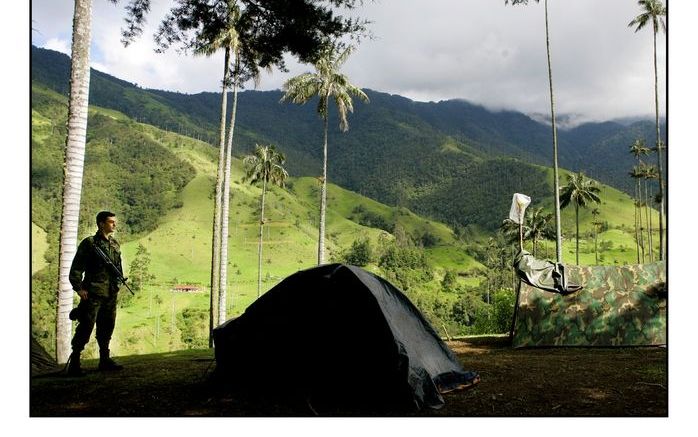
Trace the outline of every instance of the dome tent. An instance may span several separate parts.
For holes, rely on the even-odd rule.
[[[46,375],[58,372],[63,368],[56,361],[40,344],[32,334],[30,341],[30,353],[31,377]]]
[[[302,397],[317,406],[348,407],[380,407],[419,409],[423,407],[440,408],[444,403],[441,393],[470,386],[479,380],[477,373],[463,370],[454,355],[407,297],[387,281],[355,266],[330,264],[299,272],[288,277],[256,301],[238,318],[229,320],[214,330],[216,377],[236,388],[275,395]]]

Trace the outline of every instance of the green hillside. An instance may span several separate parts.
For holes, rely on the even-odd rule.
[[[209,304],[207,290],[209,280],[212,201],[217,151],[208,144],[133,121],[114,111],[91,107],[83,202],[81,224],[81,238],[93,232],[93,210],[104,208],[116,211],[124,224],[118,232],[128,276],[140,244],[148,251],[153,279],[134,298],[121,294],[128,302],[120,312],[114,347],[115,354],[130,352],[142,353],[200,346],[205,339],[205,315]],[[392,208],[330,184],[328,226],[328,250],[331,261],[342,261],[346,251],[355,240],[367,238],[377,247],[393,240],[393,235],[380,228],[367,225],[365,217],[380,216],[401,226],[407,235],[420,238],[426,233],[434,236],[434,243],[424,251],[436,274],[432,280],[434,285],[446,269],[473,269],[481,265],[460,248],[446,225],[423,219],[403,208]],[[316,254],[318,201],[316,180],[311,178],[291,179],[288,190],[272,188],[267,197],[266,217],[269,222],[264,231],[264,292],[292,272],[315,266]],[[34,87],[32,197],[35,240],[32,251],[36,260],[46,251],[54,269],[58,238],[53,238],[51,247],[43,243],[47,231],[55,237],[57,228],[42,229],[43,217],[57,217],[56,199],[60,172],[62,135],[64,98],[40,87]],[[236,159],[232,166],[231,204],[228,279],[229,292],[228,315],[240,314],[257,296],[258,207],[260,188],[240,183],[242,164]],[[164,167],[170,178],[188,181],[181,188],[168,194],[172,201],[154,214],[158,224],[147,229],[139,223],[131,222],[123,209],[139,210],[163,192],[146,191],[143,180],[129,179],[135,186],[124,188],[138,194],[134,204],[120,204],[117,191],[113,190],[114,199],[107,197],[95,209],[93,190],[103,190],[109,177],[118,162],[134,170],[135,163],[121,153],[106,149],[105,144],[120,148],[119,138],[134,139],[152,149],[146,160],[157,168],[165,164],[147,160],[157,155],[174,161]],[[36,334],[51,350],[51,310],[44,307],[33,310]],[[50,302],[51,270],[44,268],[34,284],[34,300]],[[176,284],[198,286],[199,292],[183,293],[171,291]],[[377,257],[365,267],[380,273]],[[36,262],[36,271],[46,265]],[[196,339],[187,343],[187,335]]]
[[[47,263],[45,258],[45,254],[48,248],[48,244],[46,239],[47,235],[46,232],[33,222],[32,224],[31,234],[32,254],[32,258],[31,267],[32,275],[46,267]]]
[[[400,96],[367,90],[371,104],[360,104],[349,119],[352,128],[343,134],[338,130],[336,109],[330,108],[329,179],[339,185],[389,205],[404,206],[419,214],[451,225],[475,226],[492,231],[497,229],[501,215],[508,211],[507,198],[511,191],[525,192],[536,198],[552,196],[539,182],[541,178],[532,165],[550,163],[550,127],[516,111],[494,111],[466,101],[416,102]],[[306,105],[280,104],[281,92],[244,90],[239,96],[237,156],[253,150],[255,143],[273,144],[285,151],[292,176],[318,176],[321,163],[322,128],[313,101]],[[161,90],[143,89],[134,84],[97,71],[92,71],[90,103],[123,112],[133,119],[215,144],[218,130],[220,93],[207,92],[190,95]],[[590,123],[558,132],[560,166],[575,171],[584,170],[588,175],[629,193],[633,192],[633,181],[627,174],[636,162],[627,149],[638,137],[653,143],[654,122],[644,120],[627,125],[619,122]],[[32,47],[32,82],[67,95],[69,58],[59,52]]]
[[[159,352],[206,346],[213,196],[217,150],[205,142],[137,122],[116,111],[91,106],[81,212],[81,238],[94,232],[94,213],[102,208],[116,211],[121,220],[117,238],[122,242],[124,265],[133,280],[131,268],[141,245],[147,251],[152,279],[132,298],[124,292],[113,348],[115,354]],[[513,304],[509,269],[486,266],[487,241],[496,234],[475,225],[453,227],[418,215],[404,207],[391,207],[330,183],[328,196],[327,245],[329,261],[344,261],[362,248],[366,268],[388,278],[408,294],[435,326],[451,334],[502,332]],[[59,215],[62,150],[65,139],[66,98],[40,86],[32,86],[32,209],[33,233],[32,332],[49,350],[53,349],[54,292]],[[312,177],[291,178],[287,189],[271,188],[267,197],[264,242],[263,293],[289,274],[316,265],[319,183]],[[546,205],[545,193],[550,191],[550,170],[509,159],[486,160],[474,159],[474,165],[447,176],[450,185],[439,193],[426,189],[432,182],[417,186],[403,185],[414,204],[422,199],[422,208],[434,215],[467,213],[456,208],[464,186],[481,184],[480,194],[495,197],[496,209],[484,207],[477,196],[465,197],[471,213],[499,222],[507,216],[512,191],[522,191],[534,197],[534,205]],[[257,296],[257,265],[259,188],[241,183],[242,164],[235,158],[232,168],[227,315],[239,315]],[[604,264],[635,262],[632,226],[634,214],[631,198],[615,189],[603,187],[600,219],[608,224],[598,239]],[[581,263],[594,264],[593,240],[586,234],[591,228],[591,211],[581,211]],[[574,211],[563,211],[565,262],[574,262]],[[444,154],[459,154],[459,144],[449,143],[441,147]],[[497,180],[492,168],[507,169],[508,181]],[[173,292],[175,285],[189,285],[199,289],[191,292]],[[543,250],[554,254],[553,244],[548,241]]]

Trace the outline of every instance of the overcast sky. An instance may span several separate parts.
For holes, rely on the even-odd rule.
[[[532,1],[529,6],[505,6],[504,0],[381,0],[367,3],[359,13],[373,22],[371,27],[376,39],[364,41],[343,69],[357,86],[402,95],[421,102],[459,98],[497,109],[513,109],[528,113],[549,113],[549,108],[543,6]],[[577,114],[584,120],[653,114],[652,31],[648,28],[636,34],[627,25],[639,12],[636,0],[552,0],[550,4],[550,16],[553,74],[558,113]],[[220,82],[222,55],[206,58],[187,58],[174,53],[154,54],[152,35],[171,2],[163,0],[154,0],[146,31],[137,43],[127,48],[121,47],[119,34],[123,21],[123,0],[118,7],[104,0],[94,0],[92,62],[94,68],[145,87],[192,93],[217,90]],[[69,53],[73,0],[33,0],[32,5],[32,44]],[[259,89],[278,89],[287,77],[310,70],[308,66],[289,61],[290,73],[275,72],[264,76]],[[665,36],[660,34],[658,40],[660,106],[665,107]]]

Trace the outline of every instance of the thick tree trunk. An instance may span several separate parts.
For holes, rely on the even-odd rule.
[[[258,257],[258,299],[261,295],[262,283],[262,271],[263,249],[263,230],[265,219],[264,220],[265,202],[265,198],[267,183],[266,177],[267,176],[263,175],[263,186],[261,200],[261,206],[260,225],[259,234]]]
[[[323,159],[323,172],[321,190],[320,220],[319,227],[318,252],[318,265],[324,264],[325,242],[325,223],[326,209],[327,177],[328,143],[328,121],[329,115],[328,113],[324,120],[324,136]]]
[[[553,138],[553,158],[554,180],[555,217],[556,225],[556,258],[558,263],[562,262],[561,220],[559,195],[560,195],[559,177],[558,160],[558,150],[555,113],[552,73],[550,42],[549,34],[548,5],[547,0],[545,2],[545,17],[546,41],[550,99],[552,132]]]
[[[76,0],[74,12],[71,57],[71,70],[67,136],[64,165],[63,200],[60,237],[56,330],[56,361],[65,364],[70,354],[70,345],[72,325],[68,315],[73,305],[73,290],[68,278],[71,264],[77,249],[79,218],[87,126],[90,73],[91,14],[92,0]]]
[[[230,51],[227,47],[225,50],[222,95],[219,141],[219,153],[214,204],[214,214],[212,238],[212,249],[211,286],[209,316],[209,347],[213,347],[213,328],[217,326],[218,306],[218,297],[220,285],[220,264],[221,228],[222,192],[224,173],[225,155],[225,151],[227,99],[227,87],[229,72]]]
[[[223,188],[221,230],[220,278],[219,291],[219,303],[218,307],[219,311],[219,323],[225,321],[227,317],[226,313],[227,309],[227,277],[228,255],[229,215],[231,172],[231,167],[233,140],[236,117],[238,91],[237,84],[237,77],[233,86],[233,104],[227,143],[226,152],[224,181]]]

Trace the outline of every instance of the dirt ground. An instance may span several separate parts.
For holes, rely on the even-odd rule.
[[[480,384],[468,390],[444,394],[445,406],[437,410],[427,409],[417,412],[381,411],[319,411],[302,402],[273,402],[261,393],[255,399],[235,397],[212,385],[208,376],[215,365],[211,351],[186,351],[153,355],[121,357],[117,360],[126,367],[120,372],[97,372],[97,360],[84,360],[83,367],[89,372],[85,378],[73,378],[51,375],[31,378],[29,416],[36,417],[56,416],[109,417],[138,416],[153,417],[176,416],[249,416],[258,417],[341,416],[420,416],[445,417],[468,416],[555,417],[578,416],[627,417],[637,416],[662,417],[668,416],[667,348],[658,347],[648,348],[567,348],[513,349],[501,338],[452,340],[448,344],[457,355],[466,370],[474,370],[482,376]]]

